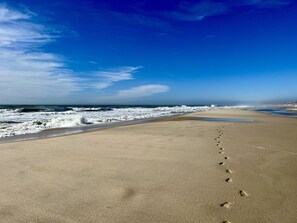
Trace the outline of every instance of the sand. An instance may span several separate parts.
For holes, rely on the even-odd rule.
[[[256,112],[234,109],[221,109],[164,119],[159,121],[73,135],[53,138],[0,144],[0,222],[74,222],[116,222],[138,223],[143,222],[204,222],[297,222],[297,119],[293,118],[273,116]],[[230,123],[193,120],[192,117],[221,117],[255,119],[254,123]]]

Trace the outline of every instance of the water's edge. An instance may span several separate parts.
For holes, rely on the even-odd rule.
[[[125,121],[115,122],[100,124],[95,124],[82,126],[68,127],[51,129],[47,129],[40,132],[13,136],[0,138],[0,144],[7,143],[32,140],[42,139],[72,135],[88,132],[90,132],[107,129],[131,125],[141,124],[150,122],[158,120],[166,119],[170,117],[175,117],[182,116],[187,114],[196,113],[197,111],[193,112],[188,112],[181,114],[151,118],[140,119]],[[271,109],[257,109],[246,109],[248,110],[262,113],[275,116],[291,117],[296,118],[297,114],[296,112],[290,113],[292,112],[277,112],[281,110]],[[231,119],[230,121],[241,122],[252,122],[255,120],[236,120]],[[199,117],[195,119],[202,121],[208,118]],[[220,118],[216,118],[216,119],[211,121],[220,121]]]
[[[72,135],[88,132],[90,132],[107,129],[125,126],[140,124],[146,123],[171,117],[181,116],[190,113],[184,113],[186,114],[181,114],[163,117],[150,118],[133,120],[116,122],[100,124],[95,124],[84,126],[79,126],[63,128],[49,129],[44,130],[40,132],[13,136],[0,138],[0,144],[7,143],[32,140],[42,139]]]
[[[288,111],[287,109],[283,108],[256,108],[254,109],[250,109],[251,111],[255,111],[275,116],[279,116],[286,117],[297,118],[297,112],[295,111]]]

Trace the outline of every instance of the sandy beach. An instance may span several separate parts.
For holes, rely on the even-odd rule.
[[[179,116],[146,123],[119,127],[61,137],[0,144],[0,222],[38,222],[89,223],[106,222],[116,223],[165,222],[172,223],[193,222],[197,223],[220,222],[281,222],[292,223],[297,221],[297,119],[270,115],[257,112],[238,109],[218,109]],[[255,122],[213,122],[192,119],[195,117],[234,118],[255,120]]]

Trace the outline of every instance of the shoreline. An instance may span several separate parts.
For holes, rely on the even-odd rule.
[[[113,106],[105,108],[99,107],[84,107],[48,106],[30,107],[26,108],[23,106],[17,105],[14,107],[9,107],[5,108],[5,106],[0,109],[0,138],[37,133],[45,130],[63,128],[72,128],[71,132],[77,128],[78,132],[92,127],[88,126],[95,126],[100,127],[100,125],[106,125],[110,123],[128,121],[147,119],[156,118],[188,113],[196,111],[208,110],[210,106],[170,106],[172,107],[164,106],[155,107],[149,106],[142,107],[136,106],[127,107],[125,106]]]
[[[7,143],[17,142],[30,140],[34,140],[51,138],[67,136],[85,133],[89,132],[105,130],[106,129],[132,125],[141,124],[171,117],[180,116],[186,115],[191,113],[183,113],[185,114],[180,114],[176,115],[159,117],[153,118],[138,119],[125,121],[105,123],[101,124],[94,124],[81,126],[69,127],[60,128],[46,129],[36,133],[31,133],[0,138],[0,144]]]
[[[72,135],[90,132],[97,131],[105,130],[106,129],[132,125],[140,124],[157,121],[165,119],[171,119],[177,117],[181,117],[188,114],[196,113],[198,112],[191,112],[187,113],[174,115],[158,117],[154,118],[150,118],[131,120],[126,121],[114,122],[99,124],[94,124],[82,126],[68,127],[60,128],[46,129],[36,133],[31,133],[20,135],[6,137],[0,138],[0,144],[5,143],[24,141],[30,140],[34,140],[50,138],[67,136]]]
[[[60,137],[78,134],[90,132],[97,131],[124,126],[147,123],[165,119],[170,119],[177,117],[203,112],[208,112],[206,111],[201,111],[197,112],[189,112],[175,115],[158,117],[154,118],[148,118],[140,119],[125,121],[97,124],[86,125],[82,126],[68,127],[60,128],[46,129],[36,133],[31,133],[0,138],[0,144],[7,143],[23,141],[43,139],[56,137]],[[243,108],[242,110],[245,110],[257,112],[268,115],[295,118],[297,117],[297,112],[296,116],[284,115],[259,109],[252,110],[254,109]],[[213,110],[223,109],[227,109],[225,108],[217,108]],[[203,121],[203,116],[201,120]],[[214,109],[210,109],[209,111]],[[237,109],[239,108],[234,108]]]

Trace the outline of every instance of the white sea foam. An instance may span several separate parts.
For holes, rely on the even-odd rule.
[[[91,108],[71,107],[72,110],[61,112],[50,111],[36,112],[27,112],[23,113],[18,111],[15,109],[0,109],[0,120],[1,124],[0,131],[0,138],[17,135],[21,135],[31,133],[36,133],[47,129],[69,127],[82,126],[92,124],[126,121],[139,119],[143,119],[161,117],[191,112],[207,110],[211,108],[207,106],[177,106],[173,107],[158,107],[154,108],[140,107],[114,108],[112,110],[97,108]],[[13,123],[18,122],[20,123]]]
[[[67,127],[71,127],[83,125],[87,124],[87,122],[85,118],[83,116],[79,115],[71,115],[64,117],[60,117],[51,119],[45,123],[45,127],[48,128],[56,128]]]

